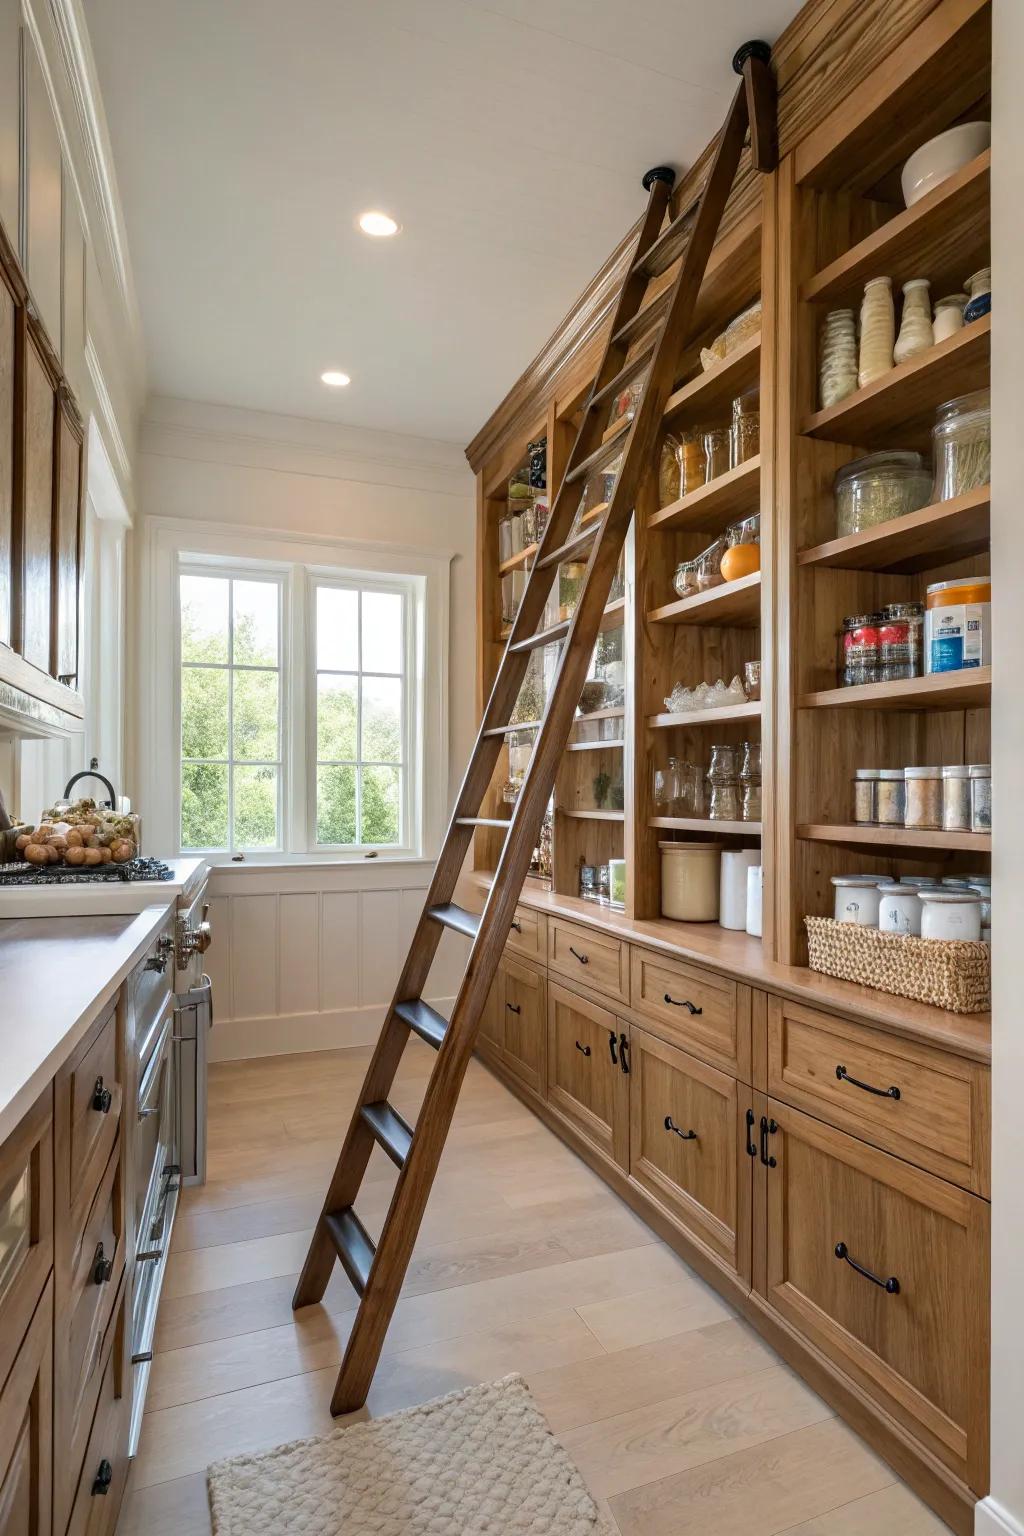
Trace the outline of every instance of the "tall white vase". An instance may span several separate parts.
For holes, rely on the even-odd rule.
[[[895,340],[895,317],[891,278],[880,277],[870,280],[866,285],[860,314],[861,327],[858,380],[861,389],[883,375],[894,366],[893,356]]]

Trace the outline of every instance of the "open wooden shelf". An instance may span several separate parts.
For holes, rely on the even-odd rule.
[[[990,833],[954,832],[938,830],[929,831],[873,826],[818,824],[803,824],[796,827],[797,838],[812,841],[880,848],[961,851],[969,851],[987,854],[991,852],[992,841]]]
[[[624,822],[625,810],[615,810],[595,809],[591,810],[575,809],[570,809],[556,804],[556,813],[576,819],[581,820],[613,822]]]
[[[622,749],[626,743],[621,739],[615,740],[603,740],[568,743],[565,749],[568,752],[582,752],[613,749]]]
[[[757,455],[701,487],[649,516],[648,525],[651,529],[698,530],[713,533],[719,533],[730,523],[759,509],[761,458]]]
[[[798,551],[797,565],[906,574],[934,568],[987,549],[989,541],[991,494],[987,485],[950,500],[936,503],[861,532],[835,539]]]
[[[573,725],[579,725],[587,722],[611,719],[624,718],[625,712],[624,707],[619,706],[594,711],[576,716]]]
[[[601,632],[618,627],[625,622],[625,596],[613,600],[605,607],[602,618],[600,628]]]
[[[988,314],[917,356],[885,373],[882,377],[833,406],[806,416],[799,430],[805,435],[830,442],[874,447],[914,445],[928,440],[937,407],[946,401],[989,385],[991,318]]]
[[[986,150],[908,209],[899,214],[813,276],[804,286],[800,297],[809,302],[859,307],[865,283],[882,272],[891,277],[896,295],[905,281],[922,275],[930,278],[932,295],[960,291],[966,274],[988,263],[990,247],[990,190],[991,150]]]
[[[528,566],[536,554],[539,547],[538,543],[533,543],[498,565],[499,574],[504,574],[518,568]]]
[[[750,628],[760,625],[761,603],[761,571],[756,571],[747,576],[728,582],[658,608],[648,613],[648,621],[655,623],[716,625]]]
[[[762,832],[762,823],[758,821],[750,821],[712,820],[708,818],[661,816],[651,817],[648,824],[651,828],[706,833],[720,835],[760,837]]]
[[[690,379],[670,396],[664,411],[665,424],[670,426],[687,419],[706,420],[729,408],[733,399],[744,391],[758,384],[760,375],[761,336],[759,332],[715,366]]]
[[[648,717],[646,723],[650,729],[668,729],[759,719],[761,715],[761,701],[748,701],[744,704],[678,713],[660,713]]]
[[[989,708],[991,704],[991,667],[984,667],[954,672],[939,673],[897,681],[836,688],[804,694],[798,700],[799,708],[853,708],[883,710],[928,710]]]

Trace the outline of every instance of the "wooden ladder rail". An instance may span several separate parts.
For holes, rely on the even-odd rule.
[[[500,665],[402,974],[369,1065],[293,1298],[295,1308],[320,1301],[338,1258],[361,1297],[333,1397],[332,1414],[350,1412],[364,1404],[412,1253],[486,1004],[575,715],[642,477],[653,459],[665,405],[674,383],[674,373],[749,127],[754,163],[761,171],[774,167],[774,90],[766,45],[752,42],[738,52],[733,66],[742,76],[717,144],[678,276],[651,352],[648,382],[630,428],[605,446],[601,442],[604,407],[622,369],[628,345],[616,338],[638,311],[648,284],[642,260],[660,233],[674,174],[660,166],[643,178],[650,200],[611,320],[605,351]],[[621,451],[622,461],[607,509],[594,531],[579,600],[572,618],[549,633],[562,644],[551,692],[483,913],[477,920],[451,901],[537,637],[536,631],[575,513],[582,478]],[[421,1001],[424,986],[445,926],[472,937],[470,957],[449,1022]],[[418,1033],[439,1052],[413,1129],[386,1102],[411,1032]],[[352,1209],[376,1141],[397,1162],[399,1173],[378,1244],[374,1245]]]

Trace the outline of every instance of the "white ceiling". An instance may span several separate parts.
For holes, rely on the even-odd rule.
[[[644,205],[641,172],[657,162],[688,166],[721,123],[734,83],[730,53],[752,33],[773,40],[797,7],[792,0],[367,0],[84,0],[111,136],[146,335],[151,389],[160,393],[463,442],[481,425]],[[359,212],[379,206],[395,213],[404,230],[392,241],[369,240],[354,227]],[[350,373],[351,387],[330,392],[318,380],[327,366]]]

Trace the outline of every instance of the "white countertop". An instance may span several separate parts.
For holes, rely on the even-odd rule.
[[[169,891],[163,900],[136,914],[0,920],[0,1144],[6,1139],[80,1041],[99,1013],[152,941],[177,897]]]

